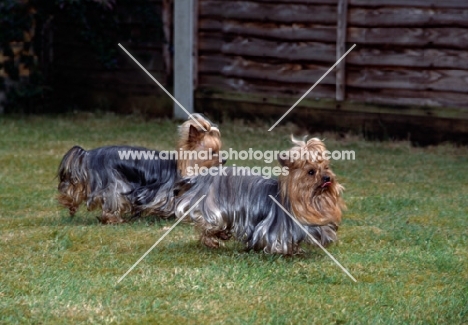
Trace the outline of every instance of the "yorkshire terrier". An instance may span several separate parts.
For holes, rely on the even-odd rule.
[[[286,255],[293,255],[301,252],[299,245],[303,242],[312,242],[308,236],[269,196],[273,196],[319,242],[325,246],[337,240],[336,234],[345,205],[341,196],[344,189],[337,181],[335,175],[330,168],[328,160],[322,159],[325,148],[324,143],[315,137],[306,142],[292,139],[295,146],[278,157],[279,163],[288,170],[277,179],[267,179],[262,176],[240,176],[235,167],[223,168],[226,174],[220,175],[212,172],[181,180],[178,184],[180,197],[176,199],[175,217],[181,218],[203,195],[207,195],[188,215],[201,235],[201,241],[208,247],[219,247],[221,240],[228,240],[232,236],[246,245],[246,249]],[[306,154],[315,152],[316,157]]]
[[[198,123],[190,118],[179,127],[179,137],[178,141],[179,157],[170,156],[165,159],[121,159],[119,152],[154,152],[155,158],[160,152],[141,147],[127,146],[107,146],[87,151],[76,145],[68,151],[61,161],[58,172],[59,182],[58,188],[59,192],[58,201],[61,205],[69,209],[70,215],[74,216],[80,205],[85,202],[89,211],[102,208],[102,215],[97,219],[102,223],[120,223],[125,222],[124,216],[129,213],[134,217],[143,214],[152,214],[164,217],[174,214],[174,186],[180,178],[186,176],[188,168],[197,165],[201,167],[211,167],[219,164],[217,153],[221,148],[220,130],[200,113],[191,115]],[[198,152],[202,150],[211,151],[212,154],[203,156],[204,160],[197,158],[203,155],[182,154],[186,152]]]

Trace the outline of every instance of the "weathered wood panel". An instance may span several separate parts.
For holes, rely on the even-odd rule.
[[[331,66],[336,60],[334,54],[335,48],[333,44],[314,42],[292,42],[267,40],[254,37],[232,36],[224,36],[220,33],[200,32],[199,49],[203,52],[218,52],[228,55],[232,55],[271,58],[287,61],[315,61],[327,63]],[[362,48],[358,47],[348,54],[346,60],[348,64],[364,66],[401,67],[444,68],[455,69],[468,69],[468,52],[463,50],[427,49],[394,49]]]
[[[225,76],[232,77],[247,78],[290,83],[308,83],[311,85],[317,81],[329,68],[310,64],[296,64],[292,63],[278,64],[266,63],[258,61],[249,60],[242,57],[232,57],[204,55],[199,57],[199,71],[202,73],[219,73]],[[322,84],[335,84],[335,76],[330,74],[322,80]]]
[[[283,96],[291,96],[291,106],[294,102],[294,98],[296,99],[302,96],[312,85],[308,83],[287,84],[283,82],[278,82],[267,80],[246,79],[205,74],[201,76],[200,75],[199,84],[201,88],[224,90],[231,92],[237,92],[259,94],[265,94],[265,96],[271,96],[276,97],[280,95]],[[335,90],[334,85],[318,84],[306,98],[330,98],[334,96]]]
[[[461,0],[446,0],[442,1],[436,0],[349,0],[349,4],[354,6],[371,7],[397,6],[406,7],[436,8],[468,8],[468,2]],[[338,0],[250,0],[253,2],[264,2],[287,3],[306,4],[310,5],[321,4],[336,5],[338,2]]]
[[[231,1],[211,1],[202,1],[200,16],[219,17],[225,19],[233,19],[243,21],[268,21],[278,23],[309,23],[335,25],[337,2],[331,6],[320,5],[280,4]],[[358,7],[350,8],[349,19],[349,23],[355,26],[370,26],[393,27],[391,26],[419,27],[428,25],[432,27],[439,26],[468,26],[468,7],[455,9],[435,7],[425,8],[389,7],[366,8]]]
[[[468,93],[464,92],[459,93],[447,91],[419,90],[399,89],[369,89],[349,86],[347,98],[351,100],[370,103],[390,105],[436,106],[447,106],[464,107],[468,101]],[[215,89],[235,92],[257,94],[263,94],[268,97],[275,97],[279,96],[297,98],[301,96],[310,88],[310,84],[301,83],[289,84],[271,81],[238,78],[204,74],[200,78],[200,85],[201,89]],[[319,85],[306,97],[309,98],[334,98],[334,87],[331,85]]]
[[[463,111],[451,111],[436,109],[428,107],[416,109],[409,107],[396,111],[397,106],[386,109],[368,110],[379,108],[374,105],[367,104],[358,106],[348,102],[341,103],[339,107],[344,109],[338,109],[336,104],[331,110],[323,106],[322,101],[316,101],[315,106],[305,107],[296,107],[293,114],[287,115],[286,120],[296,123],[308,131],[312,135],[322,132],[336,131],[345,134],[351,131],[361,134],[371,139],[402,139],[416,143],[418,146],[431,144],[443,141],[454,141],[458,143],[468,143],[468,125],[465,120],[453,119],[463,113]],[[232,100],[198,98],[197,103],[197,110],[216,116],[218,120],[225,116],[229,116],[249,118],[262,118],[270,119],[279,118],[284,112],[284,106],[252,101],[239,102]]]
[[[336,42],[336,26],[331,26],[295,23],[289,24],[254,22],[246,22],[230,20],[225,21],[205,18],[199,20],[199,27],[200,31],[216,31],[224,34],[228,34],[257,37],[268,39],[291,41],[320,41],[332,43]]]
[[[304,60],[313,61],[332,62],[334,59],[335,49],[335,45],[315,42],[278,42],[254,38],[235,37],[231,40],[227,42],[223,40],[223,36],[218,34],[217,35],[202,33],[199,43],[199,47],[200,51],[218,52],[229,55],[250,56],[255,57],[280,59],[284,61],[291,61]]]
[[[468,101],[468,93],[457,93],[445,91],[412,90],[404,89],[371,89],[353,88],[349,90],[348,99],[363,102],[387,105],[411,105],[415,106],[454,107],[464,107]]]
[[[299,23],[303,22],[321,24],[336,24],[336,6],[318,5],[285,4],[271,3],[258,3],[250,1],[234,1],[212,0],[205,0],[200,2],[200,10],[199,15],[204,16],[220,17],[224,19],[230,19],[254,21],[260,21],[280,23]]]
[[[463,50],[437,49],[394,49],[365,48],[354,50],[347,56],[347,62],[351,64],[363,66],[402,67],[442,68],[457,69],[464,69],[468,70],[468,52]]]
[[[442,1],[436,0],[349,0],[349,5],[353,6],[368,7],[374,8],[377,7],[388,7],[395,6],[393,7],[428,8],[443,8],[464,9],[468,9],[468,2],[461,0],[446,0]],[[272,3],[272,2],[280,4],[292,4],[290,3],[314,6],[317,5],[326,5],[335,6],[338,4],[338,0],[264,0],[253,0],[256,2]]]
[[[289,3],[302,4],[313,5],[323,4],[332,5],[336,5],[338,0],[272,0],[250,0],[253,2],[262,2]]]
[[[339,19],[348,19],[345,37],[348,46],[356,42],[357,46],[346,58],[345,99],[355,101],[389,106],[384,110],[367,113],[399,114],[398,105],[445,107],[449,106],[468,107],[468,4],[455,1],[391,0],[348,0],[348,14]],[[235,1],[201,0],[201,6],[199,26],[200,74],[200,89],[219,89],[268,98],[283,96],[290,98],[299,97],[336,61],[337,19],[337,0],[267,0]],[[335,98],[333,87],[336,69],[311,93],[310,98]],[[403,114],[432,115],[412,109]],[[459,112],[436,116],[452,118],[457,116]],[[273,105],[291,105],[282,102]],[[247,95],[246,102],[253,97]]]
[[[350,27],[348,30],[348,36],[349,42],[361,44],[369,44],[385,46],[419,46],[417,47],[427,46],[453,48],[466,49],[468,46],[468,34],[466,28],[364,28]]]
[[[468,34],[466,28],[369,28],[349,27],[348,32],[349,42],[361,44],[411,46],[432,46],[464,49],[468,47]],[[270,23],[240,22],[231,20],[222,22],[224,21],[209,19],[202,19],[200,22],[200,30],[213,30],[228,34],[236,34],[244,36],[252,36],[282,40],[287,41],[321,41],[333,43],[336,39],[336,28],[332,27],[301,24],[293,24],[289,25]]]
[[[452,27],[459,26],[468,27],[468,9],[427,8],[418,8],[390,7],[380,7],[378,8],[354,8],[350,9],[349,20],[349,24],[356,26],[363,26],[376,27],[374,26],[387,27],[401,26],[408,27],[426,27],[447,26]]]
[[[463,0],[442,0],[444,1],[436,0],[375,0],[350,0],[350,5],[357,6],[379,7],[386,6],[393,6],[412,7],[435,8],[468,8],[468,2]]]
[[[344,112],[349,112],[379,114],[393,114],[408,117],[412,116],[423,117],[458,118],[464,120],[464,128],[468,130],[468,125],[465,120],[468,120],[468,110],[454,107],[448,107],[443,110],[433,108],[429,106],[420,106],[394,105],[376,106],[365,103],[352,101],[338,102],[334,100],[314,98],[306,98],[297,105],[297,109],[305,108],[329,110],[336,114],[336,118],[341,118]],[[210,99],[222,99],[235,102],[240,107],[243,103],[248,104],[259,104],[262,106],[273,105],[277,107],[280,114],[284,114],[284,109],[291,106],[291,102],[295,98],[288,96],[266,96],[263,94],[219,91],[215,88],[206,90],[210,93]],[[202,98],[206,96],[201,90],[197,94],[197,98]],[[316,110],[310,110],[310,115],[314,115]]]
[[[348,71],[347,85],[357,87],[371,89],[381,88],[394,89],[432,90],[450,91],[457,92],[462,92],[466,93],[468,89],[468,73],[464,70],[425,70],[393,69],[371,68],[365,68],[357,69],[350,67]]]

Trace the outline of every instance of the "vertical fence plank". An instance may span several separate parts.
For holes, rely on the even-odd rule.
[[[338,0],[337,11],[337,30],[336,53],[336,60],[338,60],[346,51],[345,47],[346,43],[347,19],[348,0]],[[345,63],[346,59],[344,59],[336,66],[336,100],[341,101],[345,99],[345,82],[346,84],[345,75]]]

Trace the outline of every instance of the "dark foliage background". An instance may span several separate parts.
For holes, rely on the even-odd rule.
[[[157,39],[162,41],[163,35],[160,15],[151,1],[113,0],[58,0],[52,1],[30,0],[23,1],[13,0],[3,0],[0,4],[0,50],[4,58],[3,62],[0,61],[0,70],[3,69],[3,77],[0,77],[0,90],[6,91],[6,101],[3,105],[6,113],[42,113],[63,111],[64,105],[57,106],[53,104],[54,84],[62,82],[54,79],[54,66],[49,57],[50,47],[55,45],[47,37],[59,27],[56,21],[65,21],[76,29],[71,37],[78,37],[93,54],[95,61],[104,68],[108,70],[115,70],[119,68],[119,62],[116,44],[125,41],[135,44]],[[138,17],[138,28],[128,28],[128,24],[132,17]],[[26,75],[20,71],[28,71]]]

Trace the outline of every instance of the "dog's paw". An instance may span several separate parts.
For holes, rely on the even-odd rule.
[[[217,237],[211,236],[202,236],[201,238],[201,242],[206,246],[212,248],[219,248],[220,245],[219,240]]]
[[[233,235],[229,232],[227,231],[223,231],[216,234],[216,236],[220,239],[225,241],[229,240],[232,236]]]
[[[102,225],[103,224],[120,224],[125,222],[125,220],[119,216],[114,215],[105,213],[102,213],[104,214],[100,217],[96,217]]]

